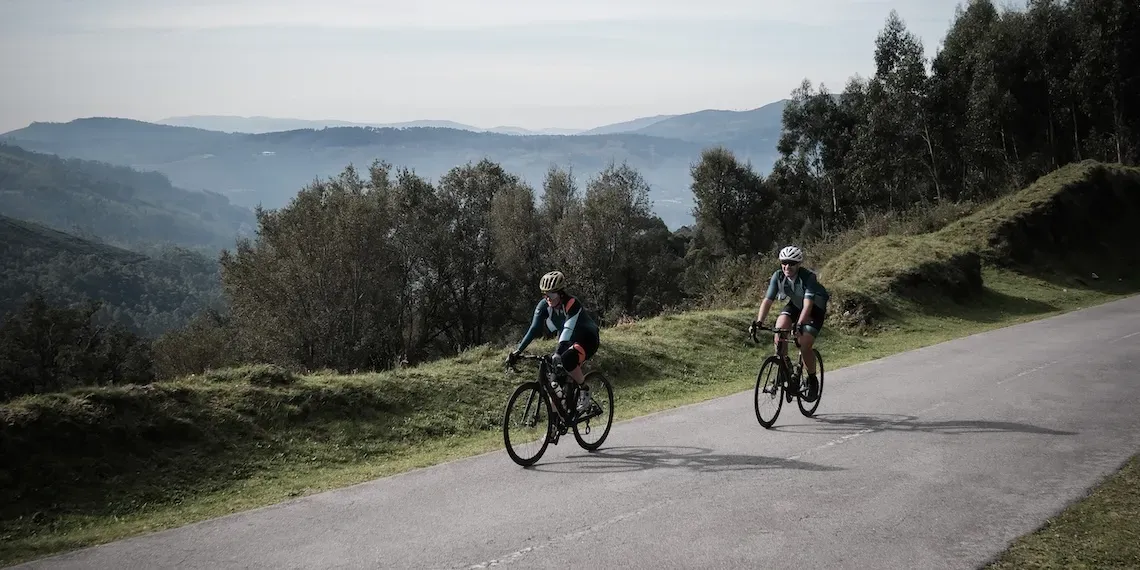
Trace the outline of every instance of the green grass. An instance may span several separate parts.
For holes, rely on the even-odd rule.
[[[505,375],[500,366],[506,350],[480,347],[453,358],[402,370],[349,376],[325,375],[295,376],[271,366],[246,367],[142,387],[91,388],[23,398],[0,406],[0,563],[10,563],[197,521],[501,448],[500,417],[513,386],[530,376]],[[1082,164],[1044,178],[1025,191],[930,233],[873,237],[832,258],[821,274],[834,293],[830,323],[818,345],[830,370],[975,333],[1095,305],[1140,291],[1140,278],[1123,258],[1096,267],[1099,279],[1088,277],[1088,267],[1063,264],[1023,273],[996,266],[1004,261],[1034,259],[1025,253],[1026,242],[1037,238],[1054,261],[1112,233],[1089,228],[1080,197],[1088,193],[1103,211],[1125,212],[1120,220],[1140,218],[1129,210],[1139,194],[1140,170]],[[602,348],[591,364],[605,372],[615,387],[616,421],[751,389],[756,367],[771,347],[751,344],[745,331],[757,308],[754,302],[746,307],[665,315],[604,330]],[[1069,245],[1061,228],[1069,223],[1084,241]],[[549,351],[554,342],[541,340],[532,350]],[[1128,226],[1100,220],[1106,230]],[[503,456],[503,469],[515,467]]]
[[[989,570],[1036,569],[1140,569],[1140,455],[1135,455],[1119,470],[1094,489],[1085,497],[1046,522],[1040,529],[1017,540],[995,561],[985,568]]]
[[[992,202],[934,232],[911,235],[886,235],[865,239],[835,256],[820,271],[821,278],[834,290],[834,306],[841,312],[847,311],[863,315],[858,324],[875,325],[883,313],[905,301],[924,302],[948,297],[957,300],[972,298],[982,292],[982,263],[1016,269],[1052,283],[1110,290],[1115,284],[1135,279],[1140,256],[1135,248],[1121,245],[1135,241],[1135,231],[1128,221],[1140,219],[1140,168],[1085,161],[1065,166],[1039,179],[1025,189]]]

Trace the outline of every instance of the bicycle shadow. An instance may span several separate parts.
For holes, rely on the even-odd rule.
[[[1076,435],[1077,432],[1052,429],[1019,422],[976,420],[955,420],[921,421],[917,416],[896,414],[818,414],[807,423],[774,426],[770,431],[780,431],[792,433],[843,434],[866,430],[887,431],[906,431],[955,435],[970,433],[1027,433],[1053,435]]]
[[[641,471],[656,469],[687,469],[702,473],[771,469],[790,469],[825,472],[840,471],[844,469],[802,461],[763,456],[721,453],[714,453],[710,448],[683,446],[626,446],[622,447],[604,447],[597,451],[569,456],[560,461],[540,462],[529,469],[536,471],[563,473],[615,473]]]

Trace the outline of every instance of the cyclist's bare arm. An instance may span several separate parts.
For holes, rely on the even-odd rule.
[[[802,326],[802,325],[807,322],[811,314],[812,310],[814,306],[814,301],[810,298],[805,298],[804,300],[803,307],[796,323]]]
[[[763,323],[764,322],[771,307],[773,303],[772,299],[765,298],[762,302],[757,316],[757,322]]]

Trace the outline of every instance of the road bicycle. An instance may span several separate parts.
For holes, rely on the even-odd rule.
[[[800,411],[806,417],[813,417],[822,399],[824,383],[824,364],[822,356],[818,350],[813,347],[813,352],[817,365],[818,388],[812,401],[806,400],[801,390],[803,383],[803,358],[801,353],[794,367],[787,353],[788,337],[792,329],[767,327],[757,322],[750,334],[753,341],[759,343],[756,334],[758,330],[766,330],[777,334],[777,354],[768,357],[762,364],[758,373],[754,396],[754,404],[757,421],[766,428],[771,428],[780,414],[784,400],[790,404],[794,396]],[[776,407],[769,420],[765,418],[761,409],[772,404]],[[797,337],[794,341],[797,348],[800,347]]]
[[[550,355],[535,355],[523,353],[517,358],[539,362],[537,380],[522,383],[514,391],[507,403],[503,420],[503,434],[506,451],[514,462],[524,467],[532,465],[543,455],[550,443],[557,444],[561,436],[572,430],[579,445],[589,452],[599,448],[607,437],[612,425],[613,393],[610,383],[602,373],[595,370],[585,374],[584,379],[591,395],[590,406],[580,413],[576,410],[579,389],[562,366],[554,364]],[[596,441],[588,441],[588,436],[594,435],[603,421],[605,425]],[[527,447],[537,444],[537,450],[532,453],[519,452]],[[506,367],[515,372],[520,372],[509,360]],[[604,415],[602,422],[593,421]],[[552,415],[552,406],[557,413]],[[516,406],[522,402],[521,410]]]

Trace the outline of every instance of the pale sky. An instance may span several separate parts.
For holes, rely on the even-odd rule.
[[[586,128],[656,114],[677,114],[711,108],[746,110],[786,97],[806,77],[837,92],[851,75],[872,76],[874,40],[893,7],[933,56],[953,18],[956,0],[401,0],[0,0],[0,133],[22,127],[33,121],[67,121],[78,117],[109,116],[155,121],[171,116],[199,114],[262,116],[377,122],[448,119],[483,127],[500,126]]]

